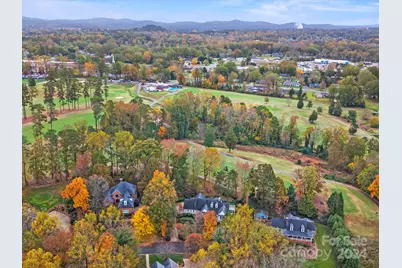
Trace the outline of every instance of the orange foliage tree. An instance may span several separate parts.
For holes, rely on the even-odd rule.
[[[85,212],[88,208],[89,198],[89,194],[83,178],[79,177],[75,179],[72,182],[66,186],[66,188],[61,194],[63,198],[70,198],[73,200],[74,204],[74,208],[81,208]]]
[[[164,137],[166,133],[166,128],[164,126],[160,126],[158,133],[158,134],[160,137]]]
[[[92,75],[92,76],[96,74],[96,65],[94,63],[90,62],[85,62],[84,65],[84,70],[86,71],[88,75]]]
[[[368,189],[370,193],[371,197],[377,197],[375,198],[379,199],[379,175],[376,175],[376,176],[373,182],[372,182],[368,188]]]
[[[217,218],[215,212],[212,210],[204,214],[204,232],[203,236],[205,240],[210,240],[212,239],[212,235],[214,232],[216,228],[217,224]]]
[[[145,51],[144,54],[144,58],[147,63],[149,63],[151,59],[152,55],[151,52],[147,51]]]

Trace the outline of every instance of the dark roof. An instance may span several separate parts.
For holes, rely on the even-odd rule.
[[[169,268],[177,268],[180,266],[177,263],[172,260],[173,259],[168,258],[164,263],[164,267]]]
[[[151,268],[164,268],[165,266],[160,263],[158,261],[154,262],[151,266]]]
[[[118,208],[134,208],[134,198],[127,192],[126,192],[123,197],[122,199],[121,197],[119,204],[118,203]]]
[[[314,236],[315,230],[315,225],[313,221],[307,218],[300,218],[295,216],[291,214],[287,214],[284,218],[273,218],[271,222],[272,226],[281,229],[283,234],[289,236],[294,236],[307,237],[311,238]],[[304,226],[305,230],[304,232],[300,231],[302,230],[302,226]],[[292,225],[294,230],[290,230]]]
[[[151,268],[177,268],[180,266],[170,258],[169,258],[162,264],[157,261],[155,262],[151,265]]]
[[[216,214],[217,215],[222,212],[226,215],[226,212],[229,208],[229,204],[219,199],[221,198],[207,198],[203,195],[200,192],[196,197],[187,199],[184,200],[184,204],[183,209],[197,210],[201,211],[205,210],[205,212],[210,210],[214,210]]]
[[[123,195],[124,195],[127,193],[131,194],[129,195],[134,195],[136,192],[136,187],[135,185],[125,181],[121,181],[120,183],[116,185],[109,189],[109,190],[106,194],[105,200],[104,201],[108,200],[111,202],[113,202],[113,198],[112,197],[113,193],[117,191]]]

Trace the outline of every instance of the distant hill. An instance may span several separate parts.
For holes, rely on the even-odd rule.
[[[98,18],[74,20],[47,20],[34,18],[22,17],[22,25],[23,29],[35,29],[42,28],[46,29],[63,28],[102,29],[128,29],[148,27],[148,30],[161,30],[165,29],[174,31],[185,32],[198,31],[196,32],[209,31],[238,30],[264,30],[287,29],[295,29],[301,25],[303,26],[303,29],[331,29],[354,28],[377,27],[379,25],[369,26],[342,26],[326,24],[297,24],[293,22],[282,24],[276,24],[267,22],[259,21],[252,22],[248,21],[233,20],[229,21],[210,21],[202,23],[188,21],[169,23],[159,22],[148,20],[139,21],[128,19],[120,19]],[[155,27],[162,27],[160,28],[153,28]]]

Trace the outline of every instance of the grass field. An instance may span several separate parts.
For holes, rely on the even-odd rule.
[[[325,184],[323,192],[321,194],[326,201],[334,190],[335,191],[342,192],[344,200],[345,221],[348,228],[354,235],[364,236],[371,239],[378,239],[379,224],[378,219],[378,207],[370,198],[360,191],[345,184],[339,183],[333,181],[325,180]],[[220,153],[220,168],[227,166],[230,168],[235,168],[237,162],[241,162],[248,161],[251,167],[257,164],[264,163],[271,164],[274,170],[276,175],[283,179],[286,187],[294,183],[295,172],[300,166],[287,160],[267,155],[251,152],[237,150],[233,150],[230,154],[227,149],[217,148]],[[192,143],[188,143],[193,147],[196,146],[202,149],[202,145]]]
[[[22,78],[22,84],[28,84],[29,79],[27,78]],[[40,79],[36,79],[35,81],[36,83],[40,83],[45,81],[45,79],[41,78]]]
[[[149,255],[149,259],[150,265],[157,261],[162,264],[163,264],[165,259],[165,255],[157,254],[152,254],[154,255]],[[170,258],[178,264],[180,265],[183,264],[183,260],[184,256],[183,254],[168,254],[169,259]],[[138,266],[138,267],[145,268],[146,268],[146,258],[145,256],[141,256],[140,258],[140,262]]]
[[[53,129],[57,131],[59,131],[63,129],[65,125],[69,125],[73,126],[75,122],[82,120],[85,120],[88,124],[88,126],[94,126],[95,122],[93,116],[92,110],[83,110],[85,111],[81,111],[73,113],[62,115],[61,115],[59,119],[53,123]],[[26,137],[28,140],[32,142],[34,140],[32,126],[30,123],[29,125],[27,125],[23,126],[22,131],[22,135]],[[49,128],[50,130],[50,125],[47,123],[45,123],[45,128],[43,132],[45,133]]]
[[[132,98],[131,96],[136,96],[137,94],[136,90],[134,89],[133,85],[129,84],[109,84],[108,99],[108,100],[129,102]],[[36,87],[38,91],[38,95],[34,100],[35,105],[39,103],[43,104],[44,93],[43,84],[41,84],[36,86]],[[78,103],[79,108],[82,109],[85,107],[85,101],[84,97],[80,97]],[[60,107],[60,105],[57,97],[55,97],[55,102],[57,109],[58,111]],[[31,116],[31,112],[30,109],[27,109],[27,116]],[[67,110],[69,106],[65,105],[65,110]]]
[[[223,95],[230,98],[234,103],[238,103],[242,102],[246,104],[259,105],[266,105],[274,115],[280,118],[284,114],[288,121],[291,116],[295,115],[299,116],[298,124],[301,131],[303,133],[308,126],[312,126],[321,128],[341,126],[348,129],[349,127],[349,123],[341,119],[328,114],[328,99],[318,99],[310,94],[309,99],[313,101],[313,108],[308,108],[298,109],[297,104],[298,100],[294,98],[289,103],[289,99],[285,98],[279,98],[269,97],[269,102],[266,103],[263,96],[233,92],[206,89],[190,87],[186,87],[180,92],[191,92],[195,94],[203,92],[217,96]],[[318,115],[317,121],[313,124],[310,123],[308,119],[312,112],[319,107],[323,107],[323,113]],[[358,129],[356,136],[362,136],[371,137],[370,133],[362,130]],[[355,108],[358,112],[358,116],[362,117],[362,111],[365,109],[359,108]],[[347,114],[348,110],[353,110],[348,108],[343,109],[343,114]],[[305,101],[305,106],[307,105],[307,101]],[[170,96],[167,98],[174,98]]]
[[[31,188],[24,193],[22,197],[24,201],[29,203],[33,205],[42,211],[46,211],[55,205],[63,202],[63,200],[60,193],[64,190],[65,186],[63,183],[62,185],[46,186],[38,188]]]
[[[328,238],[330,235],[329,230],[325,226],[320,224],[315,224],[316,232],[315,239],[317,244],[318,250],[318,255],[317,259],[313,260],[308,260],[303,263],[303,268],[336,268],[336,258],[334,252],[328,241],[328,239],[324,239],[325,235]]]

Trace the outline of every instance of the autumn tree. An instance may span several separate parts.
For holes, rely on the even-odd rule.
[[[162,222],[166,221],[169,231],[172,226],[175,217],[176,209],[176,203],[177,197],[176,192],[174,186],[174,181],[169,181],[165,174],[165,173],[155,170],[154,174],[144,191],[142,200],[142,204],[149,207],[149,213],[151,221],[155,227],[158,233],[161,233],[162,227]]]
[[[89,195],[84,179],[83,179],[79,177],[74,179],[73,179],[70,184],[67,185],[65,189],[61,194],[63,198],[70,198],[72,199],[74,204],[74,208],[80,208],[85,212],[88,208],[89,199]]]
[[[193,233],[189,235],[188,235],[185,241],[185,246],[186,252],[193,253],[197,252],[197,251],[203,247],[205,243],[203,237],[201,236],[202,235],[197,233]]]
[[[74,233],[71,245],[67,253],[69,260],[77,265],[82,265],[87,268],[91,261],[91,257],[93,256],[94,250],[99,234],[99,233],[96,227],[96,214],[90,213],[86,214],[84,219],[77,221],[74,225]]]
[[[116,157],[116,166],[118,171],[119,169],[119,163],[123,169],[127,169],[127,166],[130,160],[134,138],[130,132],[126,131],[120,131],[115,133],[114,138],[112,144],[112,148]]]
[[[211,210],[204,214],[204,229],[203,238],[206,240],[211,240],[212,238],[212,236],[216,229],[217,225],[217,218],[215,214],[215,211]]]
[[[52,234],[56,231],[58,223],[58,219],[54,217],[52,217],[46,212],[38,212],[35,219],[32,223],[32,229],[33,233],[39,237],[43,237]]]
[[[67,258],[66,254],[71,244],[72,240],[72,233],[68,231],[60,231],[52,235],[48,236],[44,238],[43,245],[44,249],[49,252],[60,257],[60,258],[64,263],[67,259]]]
[[[99,215],[99,222],[107,229],[115,228],[120,225],[121,219],[121,213],[119,209],[115,206],[111,205],[104,209],[103,209]]]
[[[216,148],[206,148],[203,157],[203,164],[204,184],[204,188],[207,179],[210,175],[213,170],[214,169],[218,167],[220,163],[220,156]]]
[[[368,188],[369,193],[370,191],[370,195],[372,198],[374,197],[378,199],[379,199],[379,175],[376,175],[375,179],[374,180],[370,185]]]
[[[132,218],[131,220],[132,226],[133,224],[135,236],[139,238],[140,239],[144,239],[152,235],[156,232],[155,228],[151,221],[150,217],[148,214],[148,207],[144,206],[141,206],[135,213]]]
[[[53,254],[49,252],[45,252],[42,248],[37,248],[39,249],[33,249],[27,253],[27,254],[23,261],[22,266],[24,268],[40,268],[44,267],[51,268],[57,268],[61,267],[61,260],[59,256],[53,256]]]

